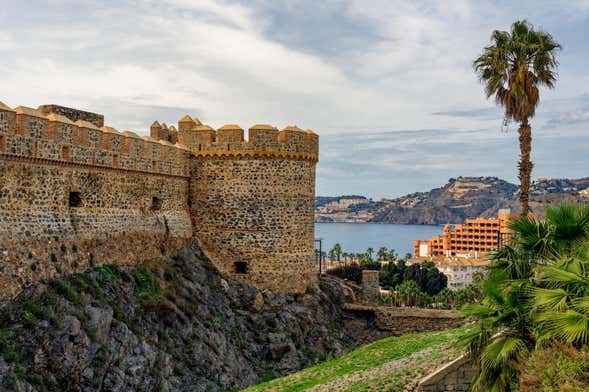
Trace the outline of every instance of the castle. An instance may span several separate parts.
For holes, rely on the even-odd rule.
[[[301,292],[317,284],[313,249],[315,169],[318,158],[318,136],[311,131],[289,126],[281,131],[270,125],[255,125],[250,128],[246,142],[243,129],[236,125],[226,125],[216,130],[188,116],[181,119],[177,128],[154,122],[150,130],[151,137],[141,137],[130,131],[120,132],[105,125],[102,115],[54,105],[43,105],[36,109],[20,106],[13,109],[0,102],[0,299],[12,298],[24,287],[45,277],[84,270],[99,264],[133,265],[144,260],[160,257],[196,242],[226,277],[269,289],[290,292]]]

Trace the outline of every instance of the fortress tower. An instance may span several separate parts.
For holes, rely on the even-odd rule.
[[[187,116],[179,122],[179,139],[185,142],[192,154],[190,174],[190,200],[193,231],[201,246],[224,275],[234,279],[252,283],[259,287],[292,292],[304,291],[310,284],[317,284],[314,257],[314,218],[315,168],[318,156],[318,135],[292,126],[279,131],[275,127],[267,125],[255,125],[249,128],[248,141],[244,141],[244,130],[236,125],[225,125],[216,131]]]
[[[215,130],[187,116],[179,121],[178,129],[156,121],[151,125],[149,138],[105,126],[102,115],[54,105],[44,105],[36,109],[20,106],[14,109],[0,103],[0,299],[12,298],[24,287],[44,277],[83,270],[99,264],[132,264],[171,253],[195,240],[225,276],[265,288],[288,292],[301,292],[317,284],[313,251],[315,167],[318,157],[318,135],[292,126],[280,131],[269,125],[255,125],[249,129],[247,142],[241,127],[234,125],[227,125]]]

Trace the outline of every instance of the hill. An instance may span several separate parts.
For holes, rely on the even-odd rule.
[[[518,186],[496,177],[459,177],[449,179],[448,183],[441,187],[429,191],[410,194],[394,199],[383,199],[376,201],[360,196],[341,196],[325,202],[328,198],[322,197],[322,204],[316,206],[315,216],[317,222],[366,222],[416,224],[430,224],[463,223],[466,218],[487,217],[495,216],[501,208],[509,208],[513,211],[519,211],[519,195]],[[563,202],[572,202],[583,203],[589,201],[589,178],[575,179],[542,179],[532,182],[530,207],[538,216],[543,217],[543,206]]]
[[[334,359],[303,370],[297,373],[248,388],[245,392],[270,391],[290,392],[310,390],[317,391],[398,391],[411,390],[422,377],[458,356],[460,351],[455,344],[459,336],[467,327],[461,327],[456,329],[444,331],[409,334],[396,337],[390,337],[360,348],[340,358]]]
[[[162,258],[137,267],[102,266],[82,273],[44,281],[24,290],[16,300],[0,302],[0,391],[153,391],[180,390],[203,391],[234,390],[258,383],[269,375],[283,375],[331,358],[341,356],[357,346],[384,337],[368,328],[366,320],[354,320],[351,315],[343,315],[339,302],[344,298],[340,287],[323,281],[320,289],[297,295],[282,294],[223,279],[211,263],[197,250],[182,249],[173,258]]]

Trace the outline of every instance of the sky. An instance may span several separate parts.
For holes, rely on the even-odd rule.
[[[23,0],[6,2],[0,8],[0,101],[12,107],[53,103],[103,113],[109,126],[146,135],[153,120],[174,124],[187,113],[214,127],[236,122],[246,129],[257,123],[273,124],[281,129],[289,124],[316,131],[320,136],[320,160],[317,170],[317,195],[362,194],[373,198],[394,197],[443,185],[449,178],[460,176],[497,176],[517,183],[518,144],[516,123],[503,128],[502,111],[486,98],[471,63],[488,43],[492,30],[507,30],[515,20],[524,19],[552,34],[561,45],[559,79],[554,90],[543,89],[536,117],[532,120],[534,177],[589,177],[589,42],[589,0],[548,1],[458,0],[432,1],[360,0],[265,0],[235,1],[197,0],[118,1],[54,0],[36,1]]]

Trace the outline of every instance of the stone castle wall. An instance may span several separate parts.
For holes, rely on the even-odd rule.
[[[155,122],[151,129],[152,138],[97,125],[104,121],[102,116],[53,105],[33,109],[24,107],[12,109],[0,103],[0,277],[1,299],[11,297],[23,287],[45,276],[82,270],[99,263],[129,264],[166,254],[196,239],[226,276],[267,288],[284,291],[301,291],[316,283],[313,248],[313,208],[318,139],[316,134],[293,127],[280,131],[268,126],[251,127],[248,141],[244,140],[242,130],[235,126],[225,126],[216,131],[187,116],[179,124],[178,130]]]
[[[314,249],[314,223],[315,168],[318,150],[317,134],[290,126],[279,132],[276,128],[266,125],[255,125],[249,129],[248,140],[244,140],[244,131],[238,125],[227,125],[216,131],[186,116],[179,124],[178,140],[187,143],[192,152],[190,195],[194,233],[201,246],[223,274],[233,279],[252,283],[260,287],[295,292],[300,292],[317,283]]]

